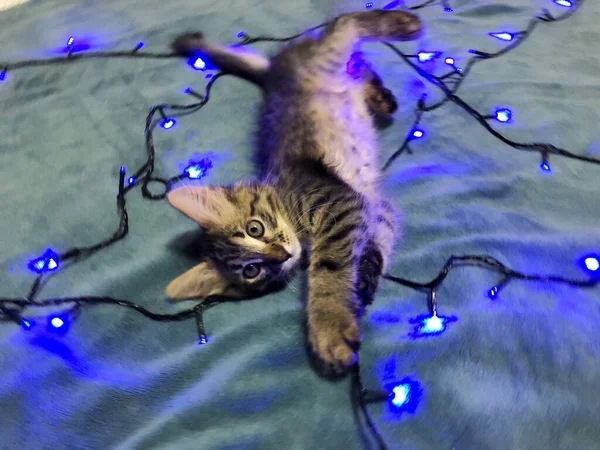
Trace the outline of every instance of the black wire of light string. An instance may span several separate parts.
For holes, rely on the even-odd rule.
[[[443,99],[434,104],[428,106],[424,103],[425,95],[419,99],[415,108],[415,119],[409,132],[399,149],[392,154],[383,165],[382,170],[386,171],[397,157],[406,151],[411,154],[410,144],[412,131],[421,121],[423,113],[437,109],[451,101],[466,111],[480,123],[490,134],[516,150],[539,152],[543,163],[547,163],[549,156],[553,154],[588,163],[600,165],[600,159],[588,156],[575,154],[566,150],[547,143],[520,143],[507,138],[492,127],[489,123],[491,116],[482,114],[466,102],[456,94],[474,65],[480,61],[497,58],[519,47],[531,34],[539,22],[558,22],[570,18],[583,4],[585,0],[580,0],[575,2],[570,10],[559,16],[554,16],[545,8],[531,20],[525,30],[513,33],[514,41],[502,49],[493,53],[471,50],[474,55],[460,72],[457,68],[453,71],[440,76],[425,71],[411,60],[414,55],[405,54],[394,45],[388,42],[382,42],[399,56],[421,76],[442,90],[444,94]],[[456,77],[454,88],[449,88],[444,80],[452,78]]]
[[[207,309],[224,301],[222,298],[215,296],[207,298],[190,309],[171,314],[155,313],[133,302],[106,296],[89,296],[65,298],[51,298],[37,301],[35,297],[39,290],[43,278],[46,273],[42,272],[35,279],[27,297],[14,299],[6,298],[0,298],[0,311],[7,318],[21,325],[25,319],[21,314],[23,310],[29,307],[46,307],[73,304],[77,306],[95,304],[105,304],[126,307],[131,309],[154,321],[180,321],[195,317],[200,341],[206,343],[206,335],[203,320],[203,312]],[[111,237],[91,247],[72,248],[64,253],[56,256],[59,262],[63,262],[83,256],[87,256],[111,245],[125,237],[128,232],[128,216],[126,208],[124,180],[125,171],[121,170],[119,180],[119,192],[117,196],[117,203],[120,214],[120,220],[118,229]],[[18,309],[12,309],[6,305],[16,306]]]
[[[52,58],[27,60],[10,63],[0,63],[0,69],[7,73],[18,69],[44,66],[66,64],[89,59],[135,58],[146,59],[166,59],[181,58],[180,54],[173,52],[160,53],[146,52],[133,50],[131,51],[95,51],[83,53],[73,53],[62,56]]]
[[[133,188],[141,181],[142,187],[142,195],[146,198],[152,200],[159,200],[164,199],[171,186],[183,179],[187,177],[184,173],[168,179],[153,176],[155,168],[155,163],[156,151],[152,131],[155,126],[155,121],[154,119],[157,113],[162,117],[167,118],[166,110],[175,111],[175,114],[168,114],[169,118],[191,113],[196,112],[204,107],[209,101],[212,88],[217,80],[230,74],[226,72],[218,72],[210,79],[205,88],[204,96],[199,94],[190,88],[188,93],[193,96],[199,99],[200,101],[185,105],[171,104],[160,104],[152,107],[147,117],[144,131],[147,156],[147,161],[132,175],[136,182],[125,189],[127,191]],[[152,194],[147,186],[153,182],[161,183],[164,187],[164,192],[157,194]]]

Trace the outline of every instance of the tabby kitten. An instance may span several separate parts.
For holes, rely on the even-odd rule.
[[[168,195],[168,202],[204,227],[208,258],[170,283],[165,292],[173,299],[201,298],[216,295],[238,298],[247,298],[270,292],[283,286],[303,257],[307,255],[308,296],[307,300],[308,338],[313,350],[328,368],[341,372],[356,361],[355,348],[362,335],[357,320],[364,308],[364,300],[372,295],[392,249],[396,227],[395,213],[392,207],[379,193],[374,117],[392,114],[396,108],[395,100],[376,74],[356,53],[362,40],[410,40],[420,35],[421,23],[418,17],[408,12],[372,10],[341,15],[329,23],[319,38],[301,38],[269,60],[240,47],[221,47],[208,42],[198,33],[181,35],[172,46],[182,55],[200,54],[220,68],[250,80],[263,88],[264,104],[259,125],[259,153],[264,160],[260,182],[249,182],[220,187],[186,186],[174,189]]]

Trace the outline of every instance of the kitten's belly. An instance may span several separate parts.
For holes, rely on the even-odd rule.
[[[367,110],[361,90],[356,89],[338,94],[327,93],[315,97],[312,103],[312,109],[316,126],[315,135],[315,140],[326,164],[332,168],[340,178],[359,192],[369,198],[377,196],[377,189],[379,174],[377,167],[377,157],[375,131],[372,120]]]

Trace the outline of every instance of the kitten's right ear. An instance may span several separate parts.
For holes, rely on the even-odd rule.
[[[235,214],[235,205],[230,201],[231,196],[226,195],[230,192],[230,188],[224,187],[190,186],[186,186],[175,189],[168,193],[167,197],[170,204],[200,224],[203,228],[211,228],[220,227],[228,222]]]

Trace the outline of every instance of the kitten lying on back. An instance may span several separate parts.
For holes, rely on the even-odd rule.
[[[204,227],[209,258],[171,282],[165,291],[168,296],[177,299],[202,298],[212,295],[246,298],[263,294],[282,287],[298,265],[304,249],[308,255],[308,338],[313,350],[327,367],[341,372],[356,361],[355,347],[362,335],[356,319],[363,311],[365,297],[372,295],[392,249],[396,225],[394,210],[379,194],[374,117],[394,113],[396,106],[393,97],[373,72],[361,63],[358,71],[351,65],[361,40],[409,40],[417,37],[421,29],[420,18],[405,11],[372,11],[342,14],[330,23],[318,39],[303,39],[287,47],[269,61],[239,48],[226,48],[209,43],[199,34],[185,34],[176,39],[172,47],[183,55],[201,53],[217,66],[259,84],[264,90],[264,105],[259,126],[259,151],[265,158],[261,182],[217,187],[200,186],[176,188],[168,194],[168,202]]]

